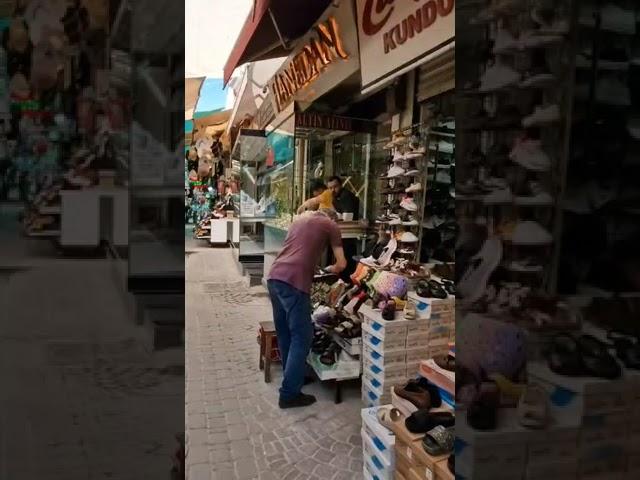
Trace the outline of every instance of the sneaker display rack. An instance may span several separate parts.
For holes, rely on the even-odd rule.
[[[568,183],[562,204],[563,212],[563,231],[561,248],[557,253],[559,257],[558,289],[561,293],[594,296],[607,296],[638,292],[640,285],[631,278],[629,263],[638,262],[637,246],[640,239],[640,193],[637,180],[640,173],[640,30],[635,20],[639,12],[637,2],[581,2],[577,14],[577,37],[573,134],[567,170]]]
[[[440,115],[434,115],[427,130],[428,146],[427,177],[425,184],[424,212],[420,248],[420,262],[453,262],[455,258],[454,250],[457,233],[457,224],[455,216],[455,118]]]

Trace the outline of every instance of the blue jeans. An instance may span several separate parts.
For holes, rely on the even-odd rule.
[[[292,399],[300,395],[306,370],[306,360],[312,345],[313,335],[313,329],[311,318],[310,296],[286,283],[276,280],[269,280],[268,285],[273,311],[273,316],[282,363],[284,375],[282,385],[280,389],[280,399],[286,400]]]

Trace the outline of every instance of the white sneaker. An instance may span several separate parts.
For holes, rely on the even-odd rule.
[[[489,67],[482,76],[480,81],[481,83],[479,91],[483,92],[489,92],[520,83],[521,76],[518,72],[507,66],[497,62],[493,66]]]
[[[542,149],[541,142],[538,140],[526,139],[518,142],[509,154],[509,158],[514,162],[529,170],[539,172],[546,172],[550,170],[551,166],[551,159]]]
[[[389,178],[393,178],[404,175],[405,174],[405,170],[403,168],[396,165],[394,165],[389,169],[387,177]]]
[[[531,246],[536,245],[550,245],[553,241],[553,237],[547,230],[538,223],[534,221],[522,221],[515,226],[511,237],[511,242],[515,245],[527,245]]]
[[[403,153],[402,155],[399,150],[396,150],[393,157],[392,161],[395,162],[402,162],[404,159]]]
[[[506,187],[501,189],[495,190],[484,196],[483,201],[484,204],[489,205],[510,204],[513,200],[513,196],[510,188]]]
[[[552,123],[560,120],[560,110],[557,104],[554,104],[546,106],[536,106],[533,113],[522,120],[522,124],[525,128]]]
[[[410,215],[407,220],[402,222],[402,225],[407,226],[417,226],[419,223],[415,218],[413,215]]]
[[[404,209],[410,211],[417,211],[417,206],[411,197],[406,197],[401,201],[400,206]]]
[[[493,53],[496,54],[501,54],[516,50],[518,49],[519,44],[517,39],[513,36],[509,30],[502,28],[499,29],[494,42]]]
[[[631,99],[629,87],[615,77],[603,77],[598,80],[596,87],[596,101],[602,104],[616,106],[631,106]]]
[[[600,14],[601,18],[601,29],[603,30],[615,32],[623,34],[635,35],[636,31],[636,21],[634,11],[630,9],[624,9],[616,5],[609,3],[601,8]]]
[[[487,287],[487,283],[492,273],[498,266],[502,258],[503,251],[502,242],[499,237],[490,237],[484,243],[480,250],[471,260],[467,269],[458,283],[456,290],[462,295],[465,303],[470,302],[474,302],[482,297]]]
[[[408,193],[417,192],[422,190],[422,187],[420,183],[418,182],[416,182],[412,184],[407,188],[406,187],[405,192]]]
[[[440,140],[437,144],[433,143],[429,145],[429,149],[433,151],[439,150],[437,151],[445,153],[449,154],[452,154],[454,150],[454,146],[453,143],[447,142],[443,140]]]
[[[412,149],[406,152],[405,151],[404,158],[407,159],[414,159],[419,158],[425,155],[426,151],[424,147],[420,147],[416,149]]]
[[[390,218],[392,219],[388,222],[389,224],[390,225],[400,225],[403,223],[401,219],[398,217],[394,218]]]
[[[420,171],[415,168],[410,168],[410,169],[406,171],[404,175],[409,177],[410,176],[415,177],[413,176],[418,176],[420,173]]]
[[[400,236],[400,241],[404,243],[414,243],[419,241],[419,239],[416,235],[411,232],[405,232]]]

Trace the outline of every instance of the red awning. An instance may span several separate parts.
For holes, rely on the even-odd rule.
[[[308,30],[326,9],[329,5],[331,0],[254,0],[254,6],[249,14],[224,67],[224,84],[226,85],[237,67],[248,62],[285,56],[289,54],[288,42],[296,39],[305,34]]]

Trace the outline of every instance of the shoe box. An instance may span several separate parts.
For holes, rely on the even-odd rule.
[[[388,352],[400,351],[404,351],[406,347],[407,336],[395,336],[387,337],[376,333],[371,326],[365,325],[363,327],[363,342],[379,353],[384,354]]]
[[[387,457],[383,456],[372,439],[367,434],[363,428],[361,434],[363,445],[363,463],[375,479],[378,478],[381,480],[393,480],[393,473],[395,469],[395,455],[393,458],[394,460],[392,464]]]
[[[395,466],[395,434],[391,431],[379,423],[377,416],[378,411],[380,407],[361,409],[362,428],[363,436],[367,436],[373,443],[375,447],[376,455],[380,456],[390,464]]]
[[[391,394],[380,388],[374,387],[367,379],[363,378],[362,383],[361,398],[364,405],[369,408],[371,407],[380,406],[391,403]]]
[[[362,353],[362,337],[359,337],[351,339],[346,339],[341,337],[337,334],[334,334],[333,337],[334,341],[345,351],[350,355],[355,356],[360,356]]]
[[[413,375],[408,375],[407,369],[404,366],[396,367],[396,369],[385,371],[366,361],[365,362],[363,368],[363,381],[366,381],[375,388],[380,388],[388,392],[392,386],[405,383],[408,379],[413,377]]]
[[[413,301],[416,305],[417,319],[431,319],[433,316],[436,322],[448,319],[448,315],[441,315],[444,314],[453,314],[455,307],[455,297],[453,296],[444,299],[436,298],[427,298],[421,297],[414,291],[410,291],[407,295],[408,299]]]
[[[363,344],[363,355],[367,360],[381,368],[386,369],[391,367],[402,366],[406,367],[406,350],[388,352],[384,354],[379,353],[376,349],[367,343]]]
[[[422,435],[413,434],[406,429],[404,422],[400,422],[395,433],[396,435],[395,451],[396,457],[396,470],[407,479],[416,480],[449,480],[453,477],[446,467],[446,461],[449,455],[434,457],[428,454],[422,446]],[[448,476],[439,476],[437,464],[444,461]]]
[[[367,328],[367,330],[374,333],[378,338],[390,339],[394,337],[406,339],[408,325],[410,321],[402,319],[388,321],[383,319],[380,311],[375,310],[366,305],[362,305],[359,311],[363,318],[363,327]]]

